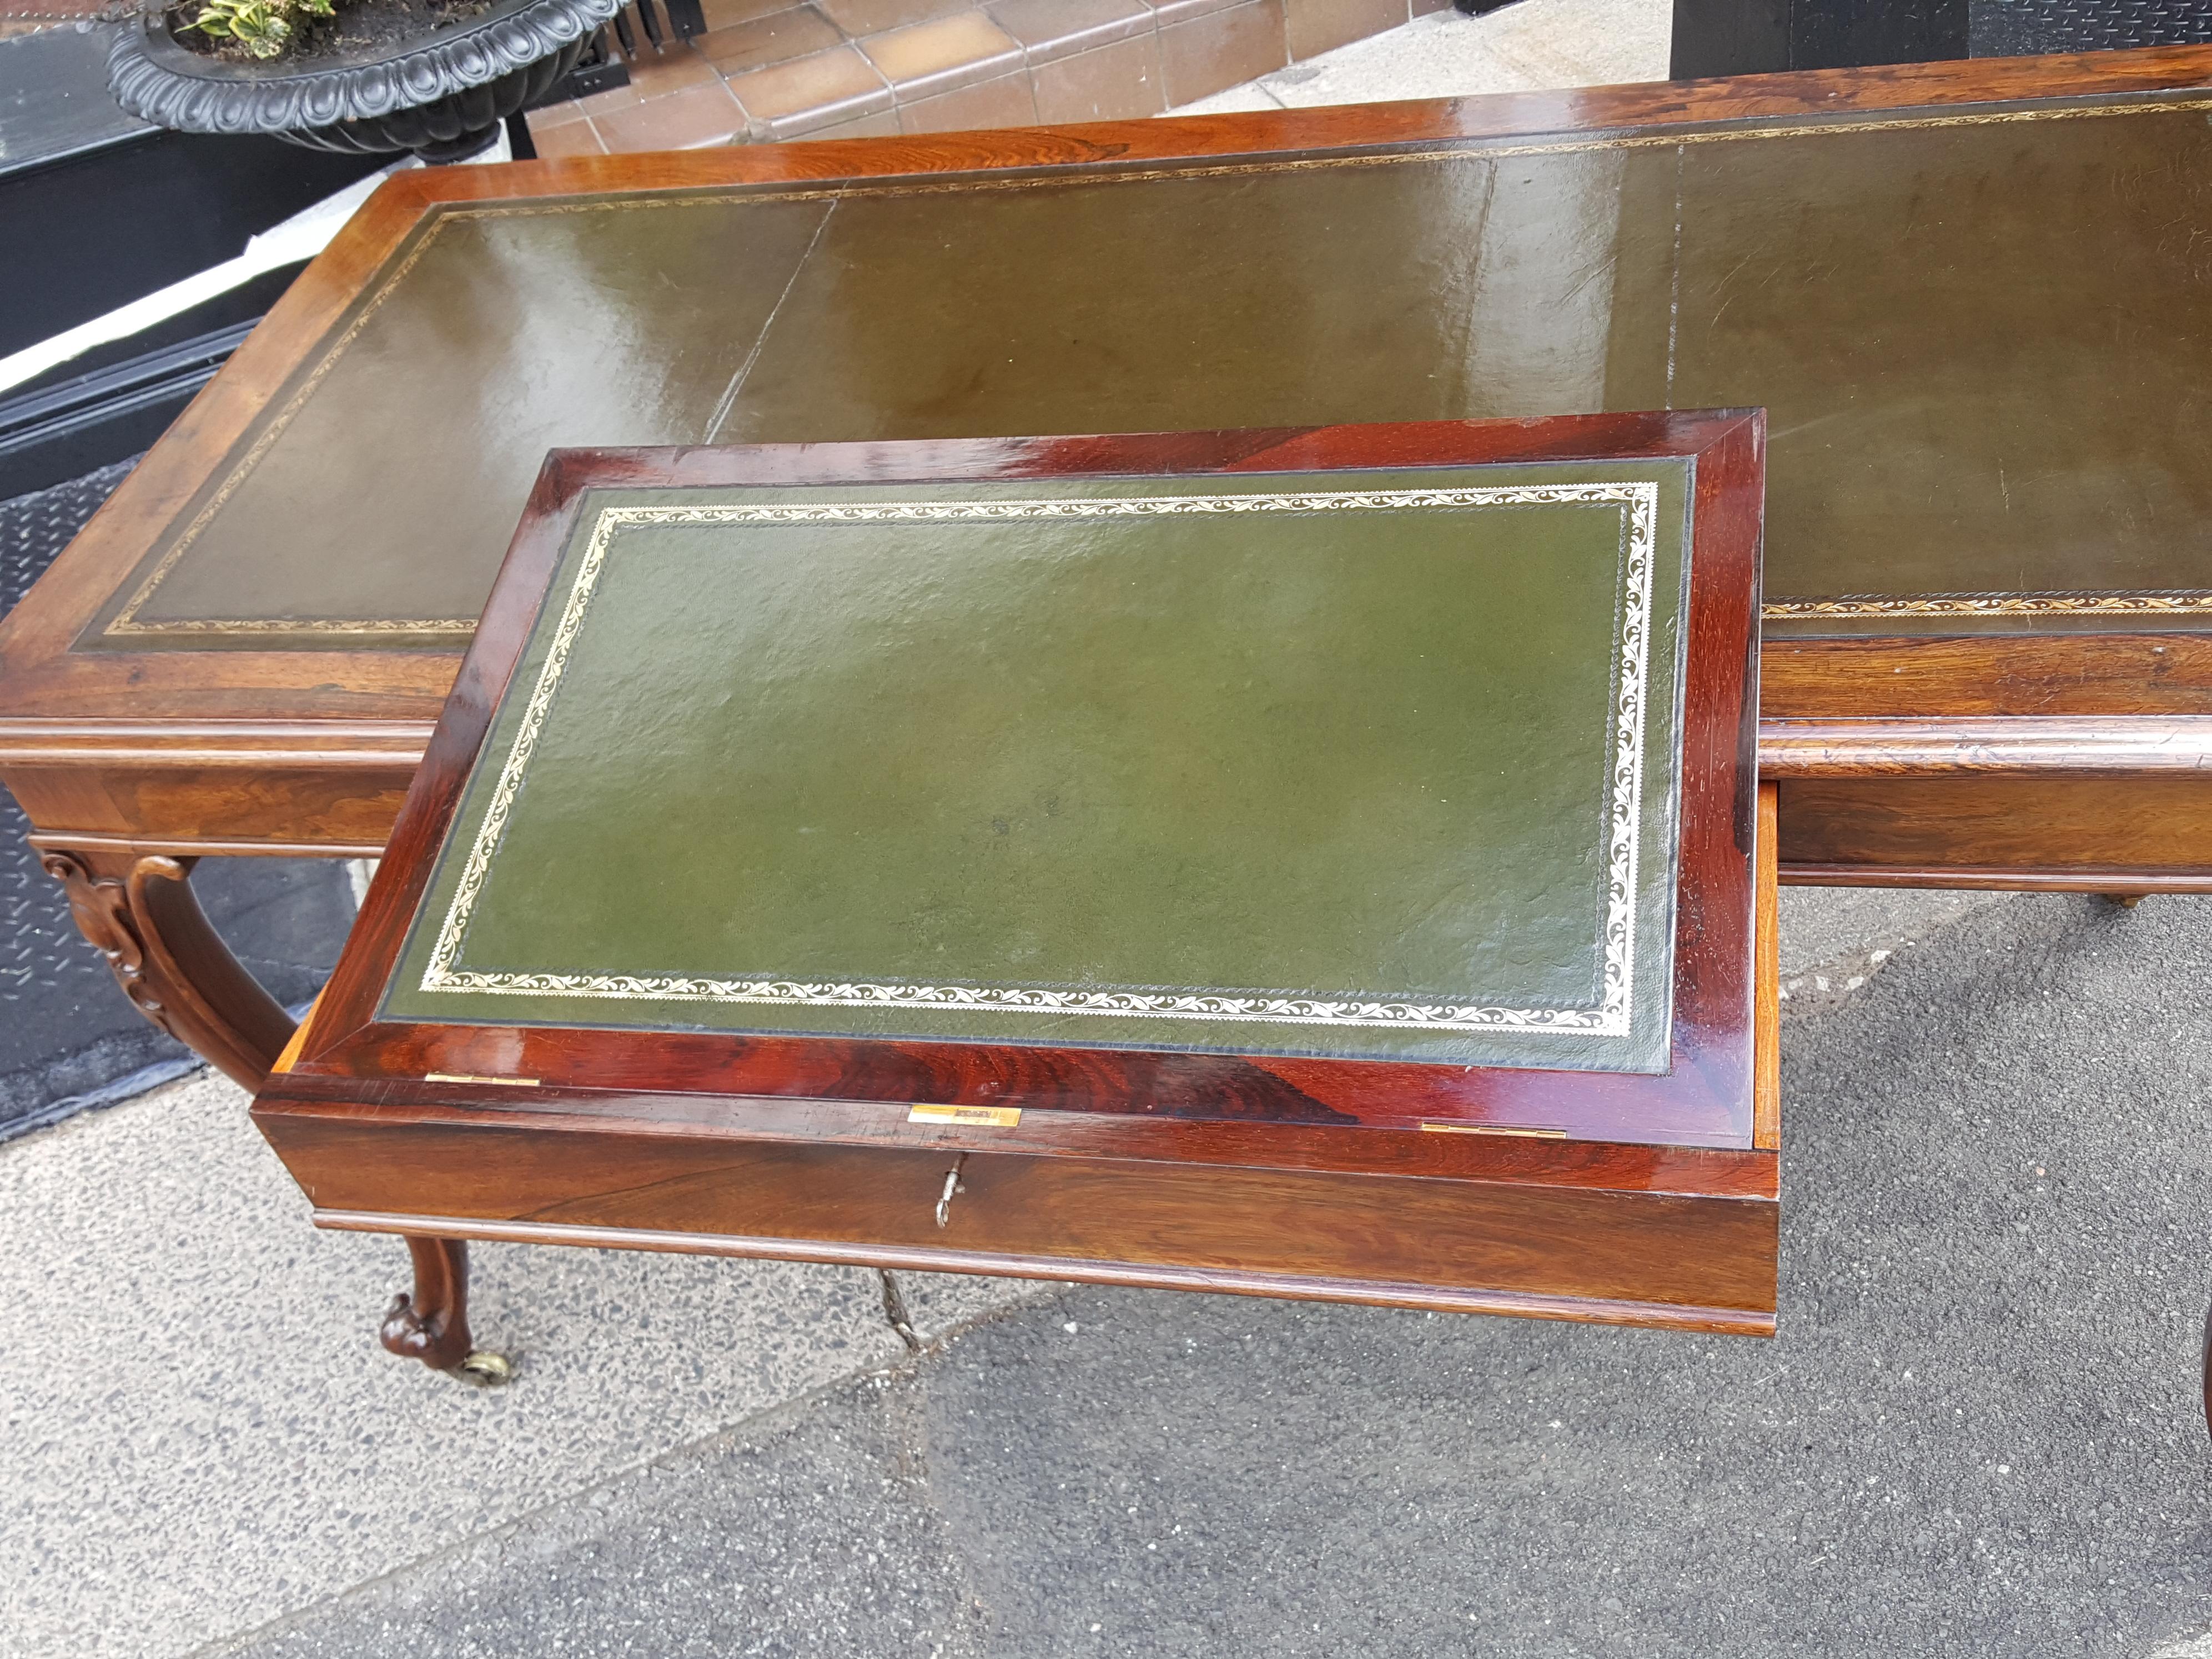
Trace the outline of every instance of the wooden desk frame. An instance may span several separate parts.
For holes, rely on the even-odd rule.
[[[208,927],[188,885],[193,860],[209,854],[366,856],[381,852],[459,659],[457,652],[69,652],[70,643],[403,240],[441,204],[532,195],[1123,163],[1279,151],[1370,148],[1549,131],[2169,90],[2212,85],[2212,48],[2175,48],[2015,61],[1943,63],[1364,106],[416,171],[382,185],[0,629],[0,776],[25,807],[47,869],[66,886],[76,919],[140,1011],[244,1085],[258,1085],[282,1049],[291,1024]],[[2212,890],[2212,634],[2165,633],[2052,639],[2024,635],[1778,641],[1767,653],[1758,763],[1778,793],[1783,881],[2148,892]]]
[[[419,1284],[386,1331],[393,1351],[448,1364],[467,1351],[465,1259],[437,1242],[484,1237],[1010,1273],[1758,1334],[1772,1331],[1778,1194],[1771,811],[1761,820],[1752,763],[1764,421],[1739,411],[1115,437],[556,453],[547,462],[337,974],[255,1106],[254,1119],[314,1200],[320,1225],[402,1233],[415,1243]],[[470,775],[592,489],[773,486],[1286,474],[1323,486],[1334,470],[1658,459],[1694,457],[1670,1070],[1662,1075],[990,1042],[406,1023],[378,1012]],[[1019,1109],[1018,1123],[983,1128],[908,1121],[912,1103]]]
[[[0,629],[0,775],[24,805],[48,870],[67,886],[76,917],[140,1010],[244,1084],[258,1082],[281,1048],[290,1023],[209,929],[186,884],[193,859],[206,854],[373,855],[381,851],[459,656],[441,651],[70,653],[78,633],[422,216],[442,204],[529,195],[1170,160],[1285,149],[1359,149],[1504,134],[2170,88],[2212,82],[2212,49],[2187,48],[2002,63],[1954,63],[1291,112],[414,171],[383,185]],[[1781,787],[1784,881],[2057,888],[2122,893],[2212,890],[2212,850],[2175,824],[2212,816],[2212,635],[2168,634],[1778,641],[1766,658],[1759,766]],[[2123,780],[2146,806],[2115,842],[2112,787]],[[2077,849],[2094,829],[2098,848],[2134,853],[2085,864]]]

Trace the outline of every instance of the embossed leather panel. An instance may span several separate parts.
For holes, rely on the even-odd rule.
[[[1636,462],[1036,484],[592,493],[492,726],[385,1000],[398,1019],[826,1033],[1422,1059],[1470,1064],[1664,1072],[1669,1048],[1687,462]]]
[[[822,203],[758,204],[740,214],[652,208],[618,216],[544,205],[522,219],[447,213],[402,252],[329,344],[309,361],[106,620],[100,637],[135,650],[154,644],[273,645],[325,642],[333,620],[394,645],[465,642],[547,448],[575,443],[645,444],[690,440],[705,429],[827,210]]]
[[[2212,615],[2211,254],[2192,228],[2212,213],[2212,100],[2173,95],[1493,141],[1420,155],[1352,154],[783,190],[520,202],[449,211],[372,293],[371,310],[303,400],[282,398],[220,481],[226,495],[179,555],[174,537],[87,640],[125,646],[312,643],[466,635],[544,447],[653,441],[755,441],[1163,429],[1729,404],[1769,408],[1768,626],[1777,634],[2202,627]]]

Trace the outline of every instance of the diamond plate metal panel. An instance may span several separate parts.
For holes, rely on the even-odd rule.
[[[1974,0],[1969,9],[1969,49],[1973,57],[2018,56],[2212,42],[2212,0]]]

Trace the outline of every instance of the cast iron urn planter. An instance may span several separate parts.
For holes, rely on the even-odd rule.
[[[175,38],[172,15],[146,15],[119,27],[107,62],[111,89],[124,110],[156,125],[189,132],[270,134],[309,148],[349,153],[413,152],[429,163],[462,159],[490,143],[501,121],[541,98],[571,72],[595,30],[618,10],[623,0],[498,0],[481,15],[404,40],[301,60],[234,61],[193,51]]]

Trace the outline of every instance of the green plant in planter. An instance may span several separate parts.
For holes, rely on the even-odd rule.
[[[293,36],[295,22],[306,16],[333,15],[333,0],[205,0],[184,26],[236,46],[249,57],[265,59],[279,56]]]

